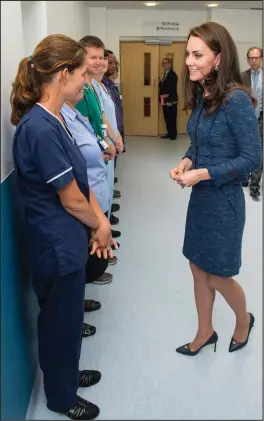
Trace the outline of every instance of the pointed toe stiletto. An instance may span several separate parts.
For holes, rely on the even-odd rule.
[[[190,356],[194,356],[198,354],[201,350],[203,348],[208,345],[214,344],[214,352],[216,352],[216,347],[218,339],[218,336],[216,332],[214,331],[213,333],[207,341],[200,347],[195,351],[191,351],[190,348],[190,343],[187,344],[180,347],[176,349],[176,352],[181,353],[179,354]]]
[[[246,346],[248,342],[249,337],[252,327],[254,326],[255,318],[251,313],[249,313],[250,317],[250,321],[249,325],[248,334],[246,340],[243,342],[239,342],[234,339],[234,337],[232,337],[229,347],[229,352],[233,352],[237,351],[242,348]]]

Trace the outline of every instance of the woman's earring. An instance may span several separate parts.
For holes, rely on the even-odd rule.
[[[219,70],[218,66],[215,66],[215,71],[217,72]]]

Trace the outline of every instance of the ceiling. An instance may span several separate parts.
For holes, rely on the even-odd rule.
[[[154,7],[147,7],[143,4],[149,0],[144,0],[142,1],[84,1],[88,7],[105,7],[111,9],[130,9],[167,10],[204,10],[208,10],[207,4],[211,3],[215,3],[219,4],[218,8],[227,9],[250,9],[254,8],[261,9],[263,8],[263,1],[223,1],[219,0],[189,1],[172,1],[154,0],[160,4]]]

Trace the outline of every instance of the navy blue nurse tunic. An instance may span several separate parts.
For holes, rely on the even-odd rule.
[[[89,233],[89,229],[78,220],[70,215],[62,206],[56,190],[68,184],[75,178],[79,188],[89,201],[89,188],[85,161],[76,144],[66,131],[59,119],[37,104],[22,119],[16,129],[13,145],[13,154],[17,178],[19,195],[24,207],[25,214],[28,230],[29,256],[33,272],[45,276],[62,275],[73,272],[85,266],[88,256],[87,248]]]
[[[78,147],[59,119],[37,103],[21,120],[16,129],[13,142],[13,156],[16,174],[19,199],[23,206],[27,233],[28,254],[33,276],[33,285],[41,308],[38,320],[39,357],[40,366],[43,372],[44,384],[48,407],[63,412],[73,407],[77,403],[76,393],[78,386],[78,370],[83,319],[83,308],[85,288],[85,266],[88,256],[89,228],[66,211],[62,205],[57,191],[75,179],[81,192],[89,201],[89,189],[85,161]]]

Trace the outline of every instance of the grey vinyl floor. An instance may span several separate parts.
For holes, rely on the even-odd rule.
[[[120,224],[114,228],[122,231],[120,250],[116,252],[118,264],[107,269],[114,275],[113,283],[104,286],[86,285],[87,297],[101,301],[102,309],[96,312],[85,314],[85,321],[98,327],[96,335],[83,340],[80,368],[99,369],[103,374],[99,384],[91,388],[78,390],[81,396],[99,405],[101,412],[98,419],[107,420],[198,420],[202,419],[227,420],[262,420],[262,201],[254,202],[249,195],[249,190],[245,189],[247,217],[243,246],[243,266],[237,279],[245,289],[249,311],[254,313],[256,320],[247,348],[232,354],[227,352],[235,321],[234,315],[219,294],[216,299],[214,313],[214,327],[219,336],[217,352],[213,353],[213,347],[207,347],[193,359],[175,353],[176,347],[192,340],[196,333],[197,321],[193,293],[193,285],[188,263],[181,253],[184,233],[186,212],[190,190],[181,188],[169,178],[169,170],[178,163],[188,146],[187,136],[180,136],[175,142],[158,138],[131,137],[126,139],[128,152],[119,158],[116,173],[120,182],[114,187],[121,191],[122,197],[117,201],[122,207],[115,215],[120,218]],[[41,375],[38,371],[26,419],[43,420],[59,420],[67,417],[50,412],[46,407]]]

